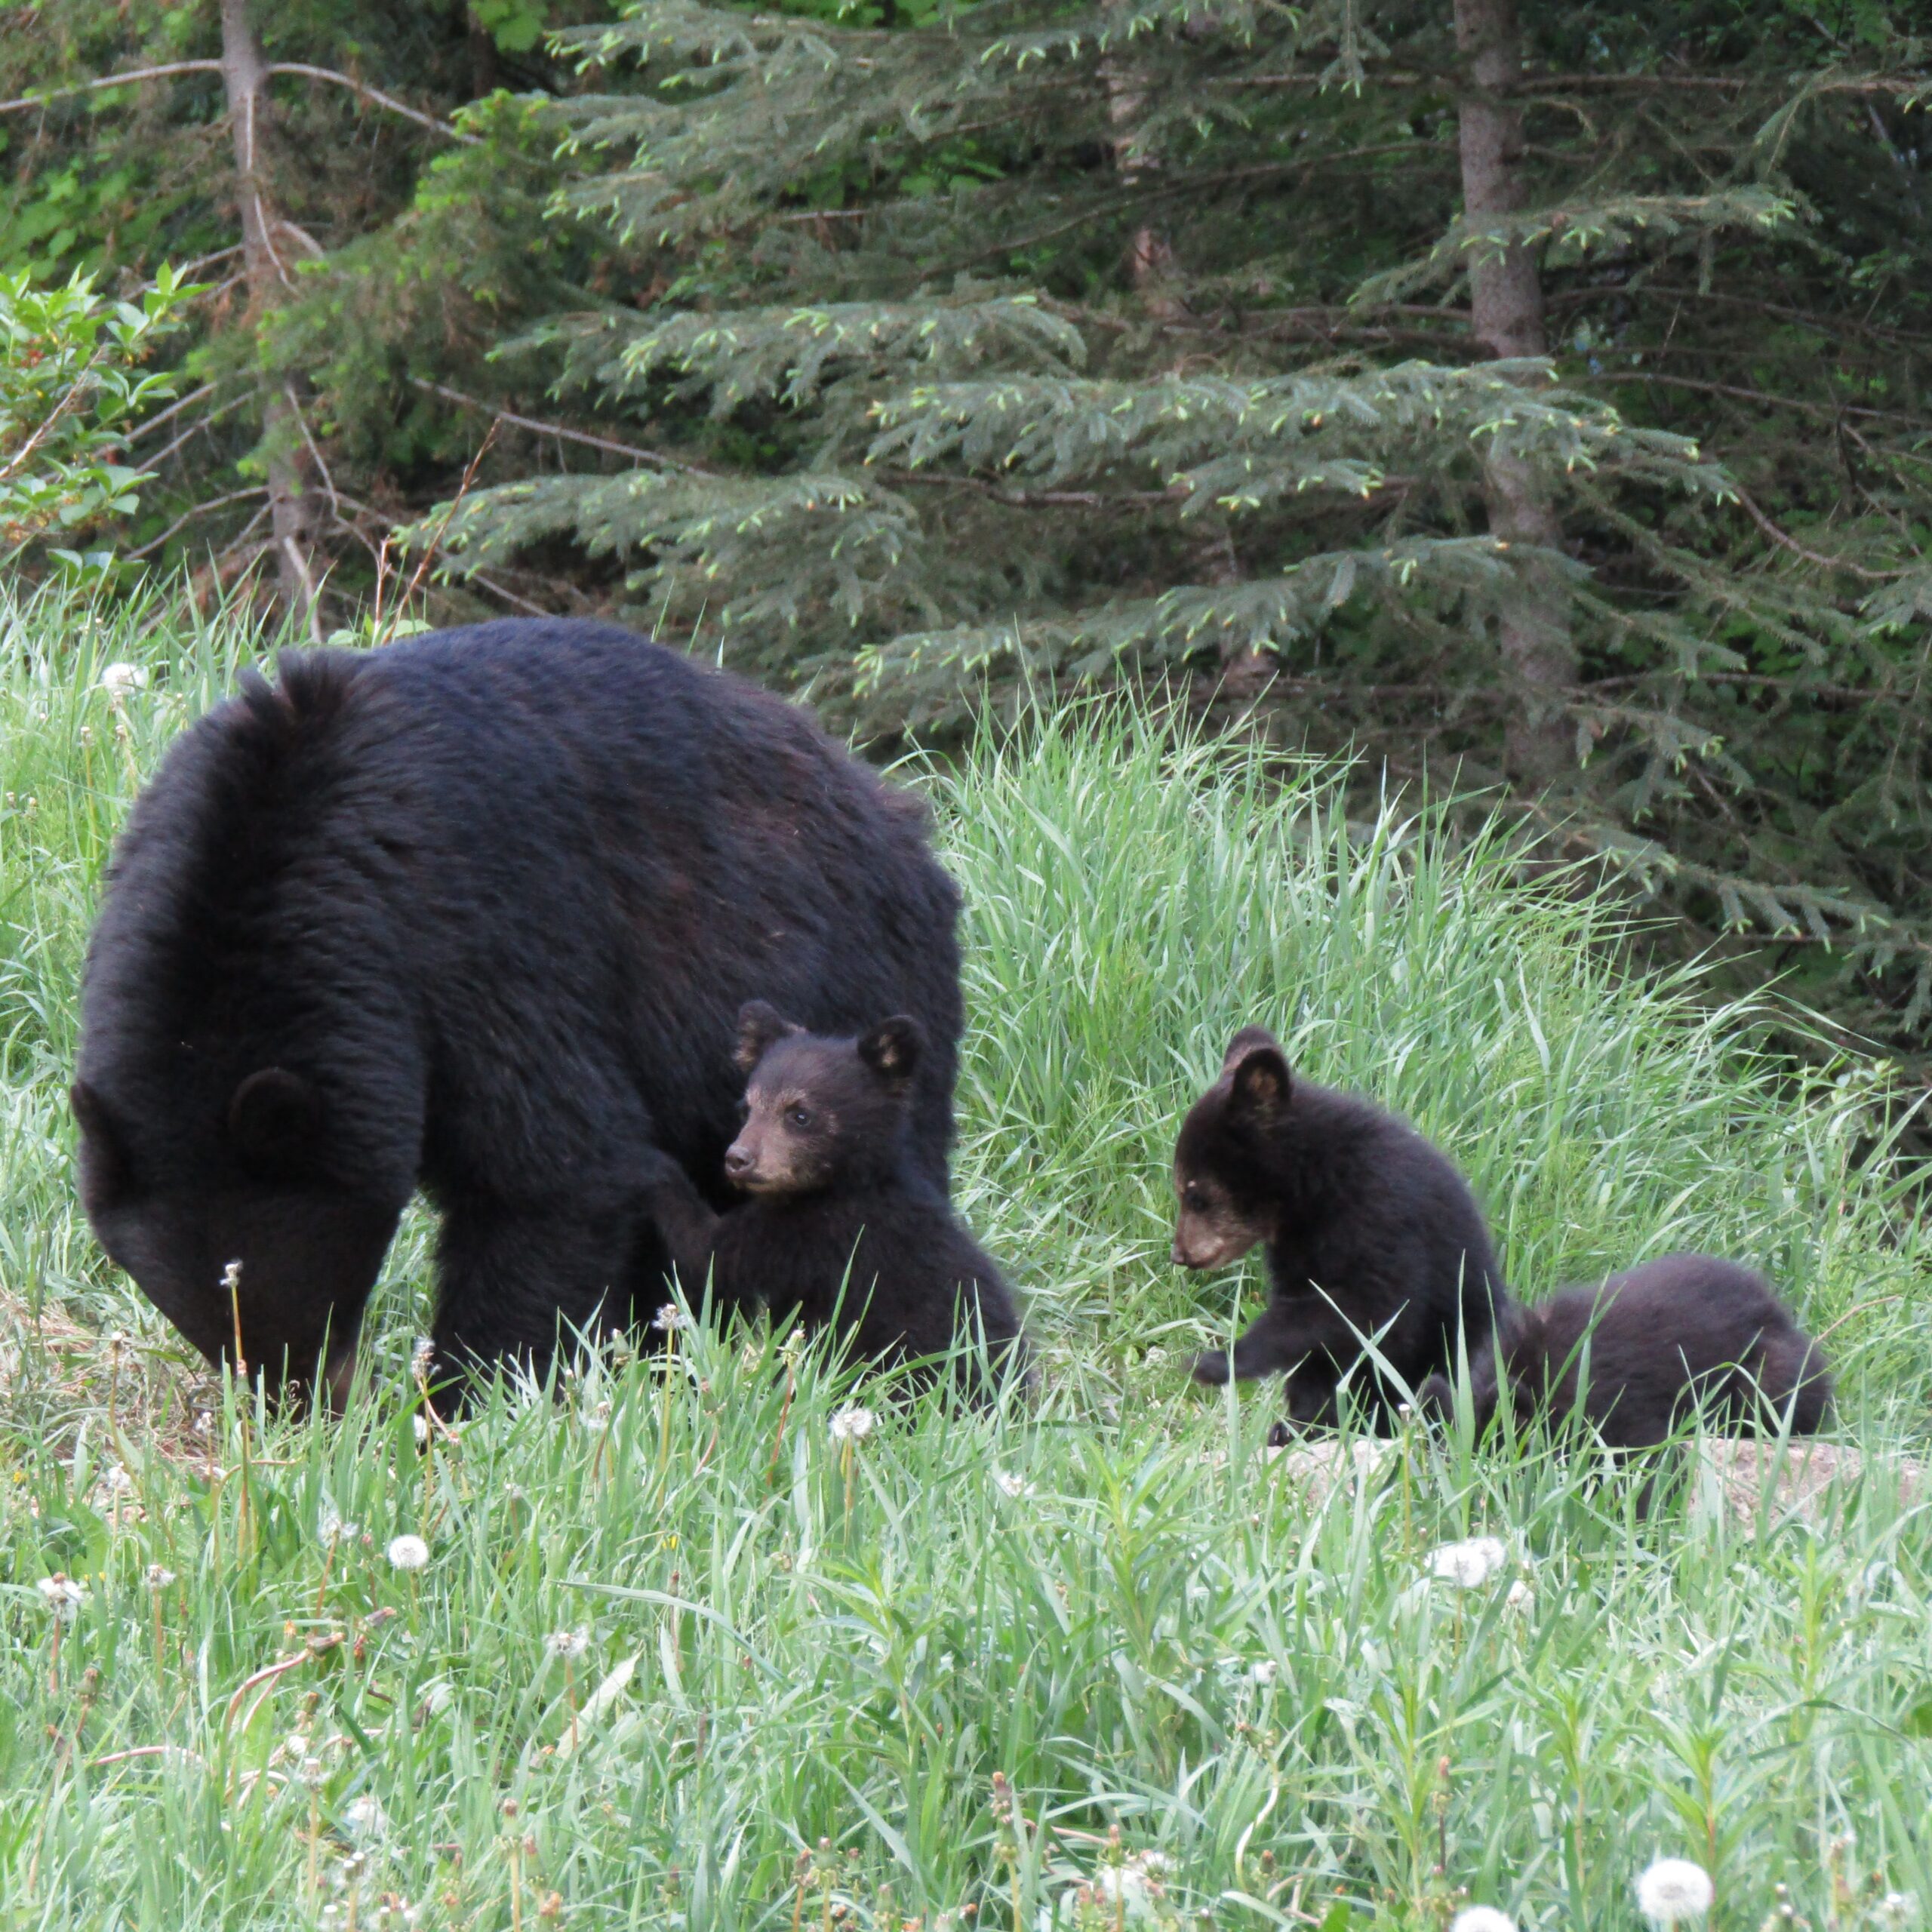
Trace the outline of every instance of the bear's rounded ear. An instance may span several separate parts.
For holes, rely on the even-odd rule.
[[[918,1065],[924,1044],[924,1035],[918,1023],[909,1016],[896,1015],[882,1021],[859,1038],[856,1046],[861,1060],[884,1080],[896,1086],[909,1080]]]
[[[131,1182],[131,1171],[125,1143],[105,1103],[96,1089],[84,1081],[76,1079],[69,1090],[69,1103],[82,1135],[82,1150],[89,1191],[105,1198],[125,1192]]]
[[[1269,1124],[1287,1106],[1292,1090],[1292,1075],[1284,1054],[1270,1038],[1263,1043],[1251,1044],[1239,1057],[1231,1057],[1230,1112],[1260,1124]]]
[[[1223,1072],[1229,1072],[1257,1048],[1268,1048],[1280,1052],[1278,1043],[1269,1029],[1260,1026],[1249,1026],[1241,1029],[1232,1038],[1224,1057]]]
[[[229,1104],[229,1135],[246,1164],[266,1177],[290,1178],[312,1166],[321,1113],[320,1102],[313,1086],[298,1075],[278,1067],[269,1067],[248,1075],[237,1087]]]
[[[740,1070],[749,1074],[777,1039],[804,1031],[801,1027],[784,1019],[768,1002],[755,999],[741,1006],[738,1017],[738,1036],[734,1057]]]

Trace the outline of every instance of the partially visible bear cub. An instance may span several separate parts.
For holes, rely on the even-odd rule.
[[[1699,1408],[1718,1426],[1779,1428],[1788,1415],[1793,1434],[1815,1434],[1829,1417],[1832,1384],[1823,1349],[1799,1329],[1763,1278],[1746,1268],[1716,1257],[1684,1253],[1662,1257],[1593,1285],[1573,1286],[1522,1312],[1501,1353],[1513,1411],[1524,1424],[1540,1413],[1559,1424],[1580,1410],[1611,1447],[1641,1448],[1662,1444]],[[1491,1423],[1499,1401],[1496,1352],[1470,1351],[1470,1390],[1478,1435]],[[1435,1376],[1418,1393],[1423,1405],[1440,1416],[1451,1412],[1454,1397],[1446,1377]]]
[[[741,1008],[737,1060],[748,1075],[742,1128],[723,1157],[726,1179],[749,1198],[721,1216],[708,1205],[681,1167],[660,1155],[646,1184],[649,1206],[689,1292],[700,1292],[708,1274],[722,1303],[764,1303],[779,1318],[795,1312],[812,1331],[835,1326],[860,1358],[887,1362],[943,1355],[959,1340],[983,1340],[995,1374],[1024,1361],[1022,1324],[1000,1269],[953,1217],[945,1196],[917,1160],[909,1129],[915,1074],[926,1043],[921,1027],[905,1015],[886,1019],[854,1039],[813,1035],[756,1000]]]
[[[1468,1187],[1449,1160],[1415,1131],[1367,1101],[1297,1079],[1272,1034],[1250,1026],[1233,1037],[1220,1078],[1190,1109],[1179,1136],[1172,1174],[1179,1207],[1172,1259],[1191,1270],[1218,1269],[1266,1242],[1272,1300],[1228,1355],[1217,1349],[1201,1355],[1193,1369],[1197,1380],[1216,1384],[1287,1371],[1289,1421],[1301,1426],[1331,1425],[1337,1418],[1338,1381],[1363,1361],[1367,1337],[1409,1391],[1454,1361],[1459,1331],[1472,1359],[1493,1352],[1492,1332],[1511,1307],[1486,1226]],[[1404,1396],[1367,1367],[1349,1385],[1372,1424],[1386,1427]]]

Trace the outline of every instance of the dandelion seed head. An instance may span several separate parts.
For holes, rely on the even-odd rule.
[[[88,1595],[86,1587],[60,1572],[39,1580],[37,1587],[48,1607],[60,1623],[72,1623]]]
[[[1480,1587],[1505,1565],[1509,1552],[1500,1538],[1484,1537],[1442,1545],[1430,1554],[1427,1566],[1432,1578],[1465,1590]]]
[[[1250,1674],[1254,1681],[1259,1685],[1266,1686],[1275,1682],[1278,1675],[1279,1666],[1277,1660],[1265,1659],[1254,1663]]]
[[[148,688],[150,675],[146,667],[128,662],[116,662],[103,667],[98,680],[99,686],[113,699],[125,697],[129,692]]]
[[[875,1426],[876,1418],[871,1409],[854,1405],[840,1411],[832,1417],[829,1427],[832,1441],[836,1444],[857,1444],[869,1435]]]
[[[133,1480],[126,1469],[117,1462],[107,1465],[100,1480],[111,1495],[119,1496],[130,1493],[134,1487]]]
[[[1457,1914],[1451,1922],[1450,1932],[1518,1932],[1516,1925],[1507,1914],[1493,1906],[1478,1905],[1468,1907]]]
[[[568,1660],[580,1659],[588,1653],[591,1646],[591,1637],[587,1629],[561,1630],[551,1633],[546,1640],[548,1649],[553,1656]]]
[[[406,1534],[393,1538],[387,1546],[386,1555],[392,1566],[399,1571],[414,1571],[426,1567],[429,1559],[430,1552],[426,1541],[419,1536]]]
[[[669,1334],[688,1325],[687,1318],[681,1309],[674,1303],[666,1303],[657,1309],[651,1324],[654,1329]]]
[[[995,1484],[1007,1497],[1017,1500],[1030,1497],[1035,1494],[1035,1486],[1015,1473],[995,1470],[993,1478]]]
[[[352,1801],[343,1810],[340,1820],[344,1829],[352,1839],[364,1841],[380,1838],[387,1832],[388,1820],[384,1808],[375,1795],[366,1794]]]
[[[1513,1609],[1524,1609],[1533,1602],[1534,1592],[1531,1585],[1526,1580],[1518,1577],[1512,1582],[1505,1597],[1506,1607]]]
[[[1707,1912],[1715,1897],[1711,1878],[1703,1868],[1690,1860],[1666,1857],[1655,1861],[1638,1877],[1635,1889],[1641,1915],[1654,1924],[1675,1925]]]
[[[177,1580],[176,1573],[158,1563],[153,1563],[148,1566],[145,1574],[145,1582],[149,1589],[157,1592],[166,1589]]]
[[[426,1380],[435,1364],[435,1349],[433,1341],[427,1337],[417,1337],[413,1346],[411,1359],[411,1371],[413,1379],[420,1382]]]

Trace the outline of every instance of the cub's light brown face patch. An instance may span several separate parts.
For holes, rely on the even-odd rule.
[[[1173,1178],[1178,1208],[1171,1257],[1177,1265],[1198,1272],[1227,1266],[1271,1236],[1272,1229],[1265,1217],[1242,1213],[1223,1186],[1200,1177],[1189,1174],[1177,1166]]]
[[[725,1156],[727,1175],[734,1186],[750,1194],[788,1195],[809,1191],[823,1184],[829,1172],[829,1151],[837,1143],[838,1121],[832,1113],[803,1091],[788,1086],[767,1089],[754,1085],[746,1094],[746,1122]]]

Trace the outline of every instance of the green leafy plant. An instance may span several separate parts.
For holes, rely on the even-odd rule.
[[[122,460],[128,434],[149,409],[174,394],[170,374],[145,367],[157,340],[178,325],[182,304],[197,291],[166,266],[137,301],[115,300],[98,294],[91,278],[76,276],[60,288],[38,288],[25,272],[0,276],[0,561],[14,562],[31,546],[45,547],[48,557],[68,570],[97,574],[111,567],[111,552],[72,548],[111,518],[135,512],[147,472]]]

